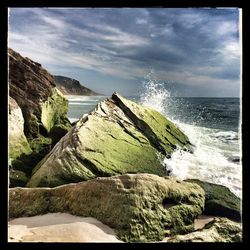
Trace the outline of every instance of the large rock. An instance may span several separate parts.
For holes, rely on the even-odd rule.
[[[238,197],[233,193],[228,188],[224,186],[195,179],[188,179],[190,180],[186,180],[186,181],[198,184],[199,185],[204,189],[206,198],[205,201],[205,209],[203,213],[207,215],[211,215],[227,217],[233,220],[237,221],[241,221],[241,199]]]
[[[9,63],[9,83],[10,107],[14,99],[21,110],[24,121],[24,128],[22,123],[19,127],[20,119],[17,120],[19,128],[9,128],[9,135],[10,153],[9,157],[12,159],[11,164],[13,168],[26,172],[29,176],[34,166],[51,150],[51,144],[55,143],[52,131],[54,127],[63,126],[65,132],[63,135],[67,133],[71,126],[67,116],[68,102],[56,88],[56,85],[53,76],[48,73],[40,64],[35,62],[28,58],[23,57],[12,49],[8,49]],[[23,139],[24,137],[17,136],[16,134],[21,128],[27,139]],[[14,114],[10,114],[9,119],[9,124],[16,123],[13,119]],[[59,140],[58,135],[55,139]],[[22,149],[20,149],[20,145],[22,145]],[[20,112],[20,110],[15,112]]]
[[[10,167],[9,174],[9,185],[10,187],[17,186],[25,186],[28,180],[27,176],[26,175],[23,171],[15,169],[12,168],[12,162],[21,157],[25,156],[30,155],[32,151],[25,135],[24,134],[24,121],[21,109],[13,98],[9,97],[9,117],[8,121],[9,141],[8,148],[9,146],[9,163]]]
[[[171,122],[155,110],[141,106],[120,96],[116,93],[111,96],[113,97],[98,104],[94,110],[80,119],[68,134],[66,134],[47,156],[38,165],[33,171],[33,175],[27,187],[46,186],[56,186],[72,182],[77,182],[90,179],[99,176],[108,176],[127,173],[149,173],[161,175],[166,175],[166,168],[161,164],[163,157],[171,154],[176,147],[180,147],[186,149],[190,149],[190,143],[187,137]]]
[[[108,177],[101,177],[91,180],[74,184],[70,184],[52,188],[11,188],[9,194],[9,214],[10,218],[26,216],[32,216],[40,214],[60,212],[66,212],[80,216],[92,216],[115,229],[120,239],[129,242],[142,242],[162,240],[165,236],[194,231],[194,219],[202,212],[204,205],[204,191],[199,185],[191,183],[179,181],[172,177],[161,177],[149,174],[125,174],[127,175]]]
[[[14,99],[10,97],[9,100],[9,117],[8,121],[9,141],[9,157],[10,161],[17,158],[23,154],[30,154],[32,151],[26,137],[24,133],[24,121],[21,109],[20,108]]]
[[[168,242],[178,242],[182,243],[187,242],[241,242],[242,240],[242,227],[240,223],[237,223],[226,218],[215,218],[215,219],[207,224],[204,228],[188,234],[184,235],[178,235],[171,237],[166,240]]]
[[[86,96],[97,95],[101,95],[86,87],[81,85],[80,82],[74,79],[70,78],[64,76],[54,75],[54,77],[56,84],[57,87],[63,94],[68,95],[82,95]]]

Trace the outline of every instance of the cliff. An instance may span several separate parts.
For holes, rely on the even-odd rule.
[[[95,95],[101,95],[88,88],[81,85],[80,82],[74,79],[63,76],[55,75],[54,77],[56,84],[57,87],[63,94],[68,95],[84,95],[88,96]]]

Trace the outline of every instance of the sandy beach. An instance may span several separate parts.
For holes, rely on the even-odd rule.
[[[91,217],[81,217],[75,216],[65,213],[50,213],[48,214],[30,217],[25,217],[14,219],[9,221],[8,232],[9,238],[8,236],[9,242],[123,242],[118,240],[114,231],[114,230],[96,219]],[[205,216],[203,215],[198,217],[195,221],[195,230],[202,228],[207,223],[214,218],[210,216]],[[167,241],[168,238],[166,238],[162,241]]]
[[[8,232],[9,236],[9,242],[121,242],[116,237],[114,230],[104,224],[96,219],[91,217],[79,217],[64,213],[51,213],[43,215],[30,217],[25,217],[14,219],[9,222]]]

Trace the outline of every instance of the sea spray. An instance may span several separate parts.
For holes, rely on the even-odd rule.
[[[171,92],[168,89],[168,84],[160,81],[155,77],[152,71],[145,77],[145,81],[143,82],[144,90],[140,97],[140,101],[143,105],[151,107],[157,110],[173,122],[187,135],[194,146],[194,150],[193,154],[178,149],[173,153],[171,158],[165,158],[162,163],[171,174],[181,179],[194,178],[226,186],[240,198],[242,194],[242,171],[239,142],[239,132],[236,124],[234,131],[230,130],[223,130],[228,127],[223,123],[223,119],[228,114],[224,112],[220,118],[220,110],[228,108],[223,106],[223,99],[221,105],[218,98],[214,107],[209,106],[213,99],[205,99],[194,109],[192,104],[182,98],[175,98],[171,96]],[[228,115],[234,115],[233,112]]]
[[[153,108],[163,114],[165,110],[166,106],[166,102],[167,100],[170,96],[170,92],[165,88],[164,87],[164,82],[162,82],[156,79],[153,71],[151,69],[151,71],[147,76],[146,74],[145,80],[143,83],[144,90],[140,97],[140,102],[144,105]]]

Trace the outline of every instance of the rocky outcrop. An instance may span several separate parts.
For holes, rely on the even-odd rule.
[[[64,76],[54,75],[54,77],[56,84],[57,87],[63,94],[68,95],[84,95],[88,96],[95,95],[101,95],[84,86],[80,84],[80,82],[74,79],[70,78]]]
[[[180,147],[186,150],[190,148],[190,143],[187,137],[171,122],[155,110],[147,108],[126,99],[115,93],[114,93],[111,98],[99,103],[94,110],[80,119],[68,134],[66,134],[47,156],[38,165],[33,171],[33,175],[27,187],[46,186],[56,186],[72,182],[77,182],[90,179],[99,176],[109,176],[127,173],[149,173],[161,175],[166,175],[166,168],[161,164],[162,158],[172,153],[176,147]]]
[[[226,218],[215,218],[215,219],[207,224],[204,228],[188,234],[174,236],[167,239],[165,240],[168,242],[176,242],[174,243],[180,242],[184,243],[185,242],[241,242],[242,240],[242,227],[240,223],[237,223]]]
[[[14,99],[10,97],[9,100],[9,119],[8,124],[9,138],[9,157],[10,161],[17,158],[18,157],[23,154],[29,154],[31,153],[31,149],[26,137],[24,134],[24,121],[21,109],[20,108]]]
[[[11,160],[11,166],[15,169],[22,171],[29,175],[34,167],[51,149],[52,145],[55,141],[52,142],[53,134],[51,134],[51,130],[56,126],[63,126],[65,135],[71,126],[67,116],[68,102],[56,88],[56,85],[53,76],[48,73],[40,64],[35,62],[28,58],[23,57],[12,49],[8,49],[9,63],[9,83],[10,107],[14,99],[18,106],[20,107],[18,116],[20,116],[21,112],[24,120],[24,128],[22,124],[19,128],[14,126],[15,122],[13,119],[14,113],[10,114],[9,121],[12,127],[9,127],[9,156]],[[23,131],[21,137],[16,134],[21,130]]]
[[[161,240],[166,236],[191,232],[194,230],[194,219],[202,212],[204,204],[204,191],[199,185],[191,183],[179,181],[172,177],[161,177],[150,174],[125,174],[127,175],[108,177],[99,177],[95,179],[74,184],[69,184],[54,188],[11,188],[9,194],[9,214],[10,218],[26,216],[32,216],[40,214],[60,212],[67,212],[74,215],[83,216],[90,216],[95,218],[115,229],[120,239],[129,242],[140,242],[157,241]]]
[[[39,137],[40,134],[46,135],[55,124],[60,123],[67,123],[67,119],[66,114],[67,114],[68,102],[56,88],[56,85],[53,76],[46,71],[41,65],[28,58],[24,58],[19,54],[11,49],[8,50],[9,60],[9,94],[18,104],[22,111],[25,122],[25,133],[28,138],[34,138]]]
[[[198,184],[199,185],[204,189],[206,198],[205,201],[205,209],[203,213],[207,215],[211,215],[227,217],[233,220],[237,221],[241,221],[241,201],[239,197],[238,197],[230,191],[227,187],[220,185],[194,179],[188,179],[190,180],[186,180],[186,181]]]

